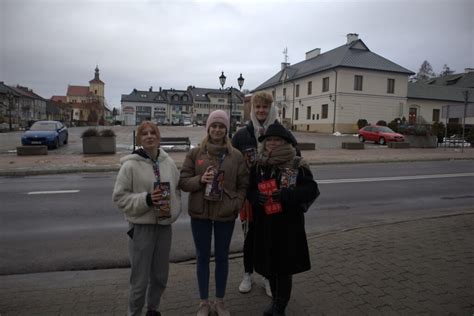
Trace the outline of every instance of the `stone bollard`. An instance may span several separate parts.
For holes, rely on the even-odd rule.
[[[48,151],[47,146],[43,145],[39,146],[18,146],[17,149],[17,155],[20,156],[39,155],[48,155]]]
[[[343,142],[342,144],[342,148],[345,149],[351,149],[349,150],[356,149],[363,149],[365,148],[364,143],[356,142]]]
[[[309,150],[313,150],[317,149],[315,147],[315,143],[299,143],[298,142],[297,147],[300,151]]]
[[[387,144],[388,148],[408,148],[410,147],[410,143],[408,142],[390,142]]]

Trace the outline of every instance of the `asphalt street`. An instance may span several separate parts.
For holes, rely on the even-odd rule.
[[[4,259],[0,264],[0,274],[48,271],[127,267],[128,262],[126,230],[127,224],[111,200],[111,195],[116,173],[96,173],[40,176],[17,178],[0,178],[0,196],[3,202],[3,210],[0,214],[0,221],[10,224],[1,230],[0,253]],[[319,182],[322,195],[306,215],[307,233],[318,234],[376,224],[456,213],[471,206],[474,199],[471,189],[474,185],[474,165],[469,160],[448,162],[426,162],[348,165],[313,166],[312,170]],[[189,217],[186,212],[187,206],[187,194],[182,194],[183,212],[174,227],[171,261],[176,262],[194,258],[194,248],[189,227]],[[241,252],[243,239],[240,227],[236,226],[231,248],[233,252]]]

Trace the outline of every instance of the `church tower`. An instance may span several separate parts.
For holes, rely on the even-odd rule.
[[[93,79],[89,81],[89,89],[90,95],[94,98],[96,98],[103,106],[104,102],[104,86],[105,86],[104,82],[100,80],[99,75],[99,71],[98,64],[95,69],[95,74]]]

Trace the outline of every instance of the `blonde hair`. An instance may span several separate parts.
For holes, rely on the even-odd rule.
[[[141,137],[143,134],[144,129],[147,127],[151,127],[155,132],[159,139],[161,138],[159,129],[157,125],[150,121],[144,121],[138,126],[135,138],[136,145],[141,146]]]
[[[232,145],[232,143],[229,137],[226,135],[224,139],[224,145],[226,146],[228,154],[232,154],[232,152],[234,148]],[[200,146],[199,153],[207,147],[207,142],[208,144],[210,140],[209,135],[206,135],[202,141],[201,141]]]
[[[264,104],[262,105],[267,105],[271,106],[273,99],[272,95],[269,93],[264,91],[260,91],[252,95],[251,101],[252,107],[257,103]]]

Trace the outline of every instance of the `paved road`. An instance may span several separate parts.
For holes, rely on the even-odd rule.
[[[80,174],[40,176],[21,178],[0,178],[0,197],[3,202],[0,220],[8,224],[0,233],[0,257],[4,258],[0,263],[0,274],[77,269],[85,269],[128,266],[126,223],[110,199],[116,173],[100,173],[96,174]],[[470,161],[443,162],[392,163],[371,165],[366,164],[315,166],[312,169],[318,180],[323,194],[306,215],[307,232],[311,234],[352,228],[367,225],[453,213],[471,206],[474,199],[471,189],[474,185],[474,164]],[[187,212],[187,199],[183,194],[183,212],[178,222],[173,225],[174,233],[171,261],[180,261],[195,257]],[[241,228],[237,224],[231,248],[235,253],[242,250]]]

